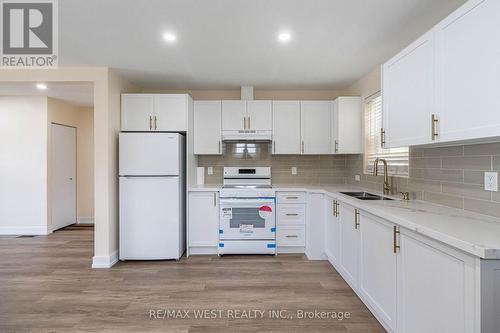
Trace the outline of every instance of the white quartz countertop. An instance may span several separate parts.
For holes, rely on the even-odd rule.
[[[320,193],[336,198],[344,203],[351,205],[361,210],[423,235],[484,259],[500,259],[500,219],[479,214],[417,200],[404,201],[393,197],[394,201],[365,201],[353,198],[339,193],[349,191],[366,191],[372,193],[381,194],[375,191],[349,185],[327,186],[277,185],[272,187],[277,191],[303,191],[311,193]],[[222,185],[200,185],[189,188],[189,191],[217,191],[221,189]]]

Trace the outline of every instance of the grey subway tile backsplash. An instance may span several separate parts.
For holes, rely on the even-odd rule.
[[[409,178],[391,177],[390,181],[394,195],[408,191],[412,200],[424,200],[434,203],[500,217],[500,192],[484,191],[484,171],[493,170],[500,171],[500,142],[494,143],[440,147],[410,148],[409,154],[410,158]],[[209,185],[222,183],[222,166],[272,166],[273,184],[319,185],[348,184],[361,186],[371,190],[382,190],[383,176],[374,176],[370,174],[364,174],[364,166],[363,155],[271,155],[269,143],[261,143],[248,146],[232,144],[224,144],[224,154],[220,156],[198,156],[198,166],[214,167],[214,175],[205,175],[205,180]],[[297,167],[297,175],[291,175],[292,166]],[[354,175],[360,175],[361,181],[354,181]]]

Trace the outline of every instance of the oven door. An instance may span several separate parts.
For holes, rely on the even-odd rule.
[[[271,240],[275,239],[275,198],[220,198],[220,217],[219,238],[222,240],[240,240],[244,239],[261,240]]]

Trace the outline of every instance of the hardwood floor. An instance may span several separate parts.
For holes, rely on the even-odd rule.
[[[302,255],[257,256],[193,257],[179,261],[120,262],[111,269],[91,269],[90,264],[93,253],[93,228],[78,228],[74,230],[61,230],[50,235],[31,238],[0,237],[0,332],[52,331],[63,332],[127,332],[269,332],[386,332],[333,268],[325,261],[309,261]],[[350,319],[298,319],[297,310],[311,311],[350,312]],[[223,317],[214,319],[195,319],[195,310],[214,310],[212,314]],[[287,318],[271,319],[268,310],[287,310],[279,313]],[[256,314],[258,318],[236,318],[237,310],[247,310],[240,315]],[[185,316],[184,312],[171,310],[187,310],[189,318],[167,318],[174,314]],[[264,310],[262,317],[258,313],[253,310]],[[156,318],[150,316],[156,310]]]

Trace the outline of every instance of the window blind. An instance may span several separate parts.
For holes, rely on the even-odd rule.
[[[383,126],[382,119],[382,98],[380,93],[373,95],[365,100],[364,115],[364,167],[365,173],[373,174],[374,162],[376,158],[382,158],[386,160],[388,164],[388,171],[390,176],[396,176],[407,177],[409,172],[408,163],[408,147],[400,148],[394,148],[386,149],[381,147],[381,130]],[[380,174],[383,174],[383,169],[380,165],[379,170]]]

